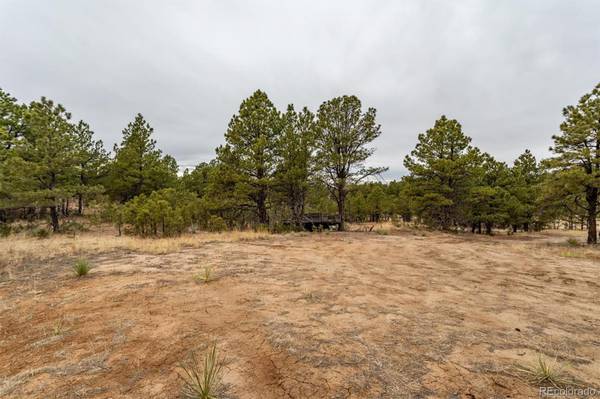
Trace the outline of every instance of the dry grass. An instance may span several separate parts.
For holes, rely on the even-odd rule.
[[[582,246],[580,247],[572,247],[567,250],[560,251],[559,254],[561,257],[570,258],[581,259],[596,260],[600,260],[600,250],[595,247]]]
[[[42,261],[58,257],[79,256],[90,254],[106,253],[118,250],[124,250],[157,255],[177,252],[185,248],[197,248],[209,242],[232,242],[264,239],[271,235],[267,232],[239,231],[232,231],[220,233],[200,233],[167,238],[143,238],[131,236],[115,236],[93,232],[80,234],[76,238],[64,235],[54,235],[47,239],[43,240],[25,236],[12,236],[0,239],[0,251],[3,255],[0,259],[0,266],[16,265],[28,260],[35,260]]]

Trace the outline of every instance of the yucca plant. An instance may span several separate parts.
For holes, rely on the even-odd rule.
[[[555,387],[565,386],[569,381],[564,374],[564,366],[558,363],[557,358],[550,362],[540,353],[538,356],[537,361],[530,366],[518,366],[518,368],[528,381],[537,385],[551,385]]]
[[[65,322],[63,318],[62,318],[58,320],[57,320],[54,325],[53,328],[53,332],[55,336],[59,336],[63,334],[65,330]]]
[[[218,392],[221,385],[221,380],[223,365],[223,359],[218,357],[216,343],[214,343],[205,356],[203,362],[200,362],[196,354],[194,352],[188,361],[180,366],[183,372],[180,376],[183,380],[182,395],[184,399],[217,399]]]
[[[198,274],[194,276],[194,279],[198,282],[202,282],[207,283],[212,280],[212,268],[208,266],[204,268],[204,272],[202,274]]]
[[[75,264],[73,267],[73,270],[77,277],[81,277],[87,275],[89,272],[91,268],[88,261],[84,259],[79,259]]]

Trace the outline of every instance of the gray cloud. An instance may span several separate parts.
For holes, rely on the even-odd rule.
[[[28,102],[44,94],[64,104],[76,117],[88,121],[109,148],[120,139],[121,131],[137,112],[142,112],[154,127],[159,146],[186,167],[211,158],[241,100],[258,88],[265,90],[281,110],[289,103],[316,109],[322,101],[341,94],[357,94],[365,105],[377,108],[383,134],[377,141],[373,164],[390,166],[389,179],[403,175],[402,159],[414,146],[417,134],[429,128],[442,113],[459,120],[476,145],[508,163],[527,147],[539,157],[546,156],[551,134],[557,132],[563,106],[571,104],[600,81],[600,3],[596,1],[408,1],[402,2],[366,1],[290,2],[268,1],[54,1],[4,0],[0,5],[0,86],[21,100]]]

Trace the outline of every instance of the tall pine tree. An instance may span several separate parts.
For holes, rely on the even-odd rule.
[[[84,200],[84,196],[89,194],[101,192],[102,188],[99,184],[102,177],[108,161],[108,155],[101,140],[94,140],[93,135],[94,133],[86,122],[80,121],[74,128],[75,149],[78,163],[78,177],[80,190],[76,193],[78,200],[78,214],[83,215]]]
[[[226,144],[217,149],[217,157],[220,164],[221,172],[229,176],[235,183],[233,195],[241,201],[241,206],[248,205],[254,207],[259,224],[268,224],[268,205],[269,195],[273,182],[273,177],[276,165],[276,147],[282,127],[282,119],[279,112],[264,92],[257,90],[248,98],[244,100],[240,106],[238,114],[233,116],[225,134]]]
[[[597,217],[599,210],[600,169],[600,83],[589,93],[584,95],[576,105],[567,106],[563,111],[564,121],[560,126],[561,133],[553,136],[554,144],[550,149],[556,155],[547,162],[547,166],[556,173],[560,173],[563,176],[569,175],[571,191],[574,196],[576,205],[586,211],[588,233],[587,240],[588,244],[596,244],[598,239],[597,228]]]
[[[276,150],[278,161],[275,174],[275,187],[281,193],[285,203],[289,209],[296,226],[300,226],[305,209],[305,205],[311,176],[314,171],[314,161],[313,157],[316,126],[315,116],[305,107],[300,113],[295,111],[293,105],[289,105],[287,111],[283,116],[284,125]]]
[[[105,180],[104,184],[111,197],[120,201],[125,202],[141,194],[149,194],[153,191],[174,186],[177,180],[178,167],[174,158],[168,155],[163,156],[161,150],[156,147],[156,142],[152,137],[153,129],[141,114],[137,114],[134,120],[123,131],[123,138],[120,146],[114,145],[115,157],[109,167],[109,172]]]
[[[409,181],[413,197],[413,203],[416,213],[428,223],[444,229],[464,223],[466,215],[465,205],[474,171],[479,159],[479,152],[470,145],[471,139],[462,132],[462,126],[455,120],[442,116],[435,123],[433,128],[418,136],[418,142],[414,150],[404,159],[404,164],[411,174]]]
[[[51,223],[54,231],[59,231],[59,216],[58,207],[62,200],[68,199],[79,190],[79,183],[76,177],[77,173],[78,159],[75,149],[75,137],[73,131],[73,126],[69,121],[71,116],[62,105],[55,103],[51,100],[42,97],[40,101],[32,102],[25,113],[24,120],[27,127],[21,139],[16,141],[11,150],[7,163],[9,175],[13,182],[13,203],[22,206],[48,207],[50,209]]]
[[[361,101],[355,96],[341,96],[322,103],[318,111],[318,129],[316,137],[316,164],[321,178],[337,205],[341,231],[345,229],[345,209],[347,197],[352,186],[371,176],[384,172],[388,168],[382,167],[368,167],[363,163],[374,153],[374,148],[367,147],[381,134],[380,125],[376,123],[376,110],[372,107],[363,113]]]

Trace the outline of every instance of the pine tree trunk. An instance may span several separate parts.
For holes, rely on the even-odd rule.
[[[268,217],[266,207],[266,192],[264,188],[261,188],[258,193],[257,200],[257,209],[259,221],[260,224],[268,224]]]
[[[81,216],[83,215],[83,196],[82,194],[78,194],[78,215]]]
[[[491,235],[492,233],[492,223],[487,222],[486,224],[485,222],[486,233],[487,235]]]
[[[51,220],[53,232],[58,232],[59,228],[59,219],[57,207],[58,206],[54,205],[50,207],[50,210]]]
[[[587,244],[597,244],[597,237],[596,218],[598,198],[598,188],[594,187],[588,187],[586,190],[586,198],[588,205],[588,216],[587,221],[588,227],[588,231]]]
[[[524,222],[523,229],[526,232],[530,231],[529,230],[529,224],[527,221],[525,224]]]

